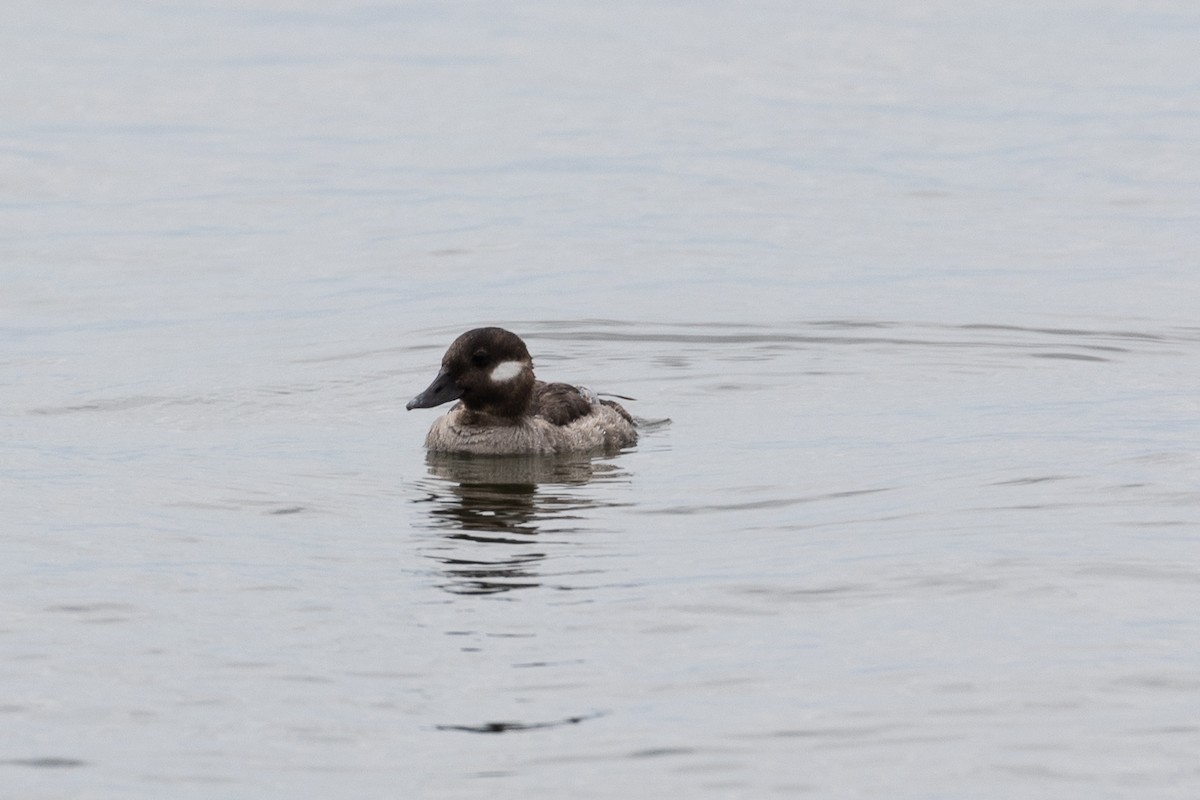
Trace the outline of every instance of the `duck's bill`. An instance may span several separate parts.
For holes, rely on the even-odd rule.
[[[406,406],[407,411],[416,408],[430,408],[460,398],[464,391],[458,386],[450,375],[443,368],[438,374],[428,388],[410,400]]]

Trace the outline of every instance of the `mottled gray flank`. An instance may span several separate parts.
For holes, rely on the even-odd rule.
[[[634,426],[612,406],[595,404],[591,413],[565,425],[555,425],[540,417],[525,417],[510,425],[493,425],[483,426],[463,424],[464,417],[469,413],[459,405],[435,421],[426,438],[425,445],[430,451],[484,454],[546,454],[576,452],[611,452],[637,443],[637,433]]]

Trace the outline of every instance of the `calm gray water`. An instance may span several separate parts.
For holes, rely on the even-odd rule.
[[[1200,796],[1200,132],[1200,12],[1189,2],[746,3],[242,3],[5,4],[0,12],[0,774],[2,798],[656,797],[1127,798]],[[436,412],[402,410],[460,331],[499,323],[525,336],[542,376],[618,393],[650,424],[637,448],[609,458],[481,462],[427,458],[420,443]]]

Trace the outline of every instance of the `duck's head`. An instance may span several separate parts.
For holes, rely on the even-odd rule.
[[[451,345],[443,357],[440,370],[430,386],[407,403],[406,409],[434,407],[459,398],[469,410],[506,418],[517,418],[527,410],[531,401],[535,381],[532,360],[524,342],[512,332],[496,327],[472,329],[458,337]]]

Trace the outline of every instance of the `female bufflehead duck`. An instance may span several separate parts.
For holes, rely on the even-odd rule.
[[[430,451],[504,455],[511,454],[542,454],[617,449],[635,444],[638,436],[631,416],[619,403],[600,399],[588,389],[561,383],[545,383],[535,379],[531,358],[524,342],[516,335],[496,326],[470,330],[454,340],[442,360],[441,369],[429,387],[407,403],[406,409],[434,407],[452,400],[461,400],[445,415],[436,419],[427,436],[425,445]]]

